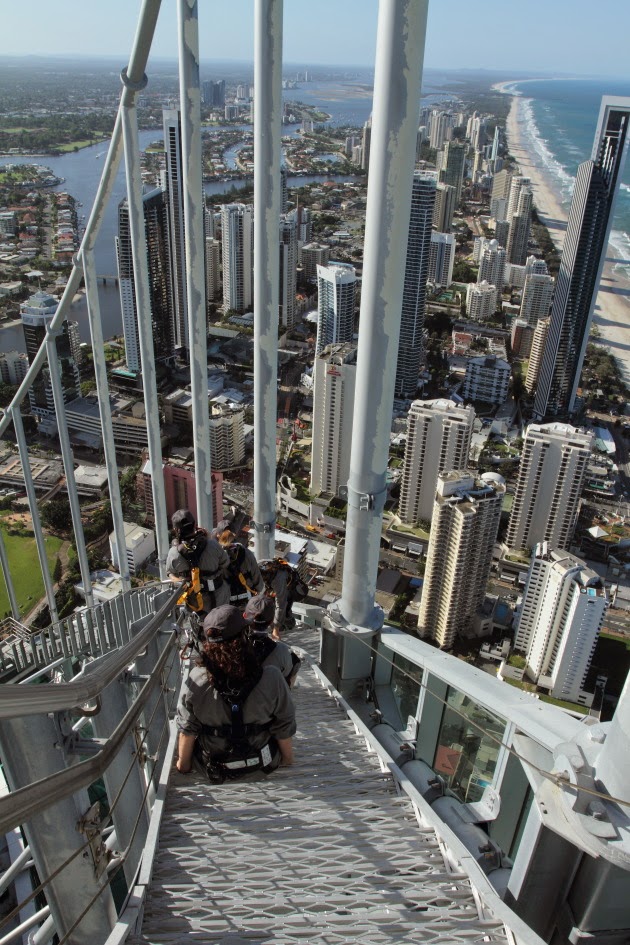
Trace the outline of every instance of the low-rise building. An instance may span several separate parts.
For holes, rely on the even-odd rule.
[[[155,533],[151,530],[134,523],[124,522],[125,540],[125,546],[124,553],[130,574],[135,575],[150,556],[156,550]],[[114,566],[120,568],[120,561],[115,533],[113,531],[109,537],[111,559]]]

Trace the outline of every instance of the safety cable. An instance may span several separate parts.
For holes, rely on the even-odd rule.
[[[540,767],[530,760],[521,755],[518,751],[507,744],[499,737],[494,735],[484,727],[428,688],[426,684],[398,665],[375,647],[368,641],[357,636],[352,638],[365,646],[375,655],[417,685],[420,690],[424,689],[430,695],[463,719],[500,747],[504,749],[512,756],[557,786],[567,790],[575,790],[624,807],[630,807],[630,800],[620,798],[599,790],[576,784],[563,775],[553,774]]]

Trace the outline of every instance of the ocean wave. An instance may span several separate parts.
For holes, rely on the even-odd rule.
[[[626,231],[612,230],[609,240],[609,246],[608,255],[614,257],[617,261],[613,267],[613,271],[624,276],[626,280],[630,281],[630,236]],[[609,252],[612,246],[613,253]]]
[[[536,123],[531,98],[522,100],[523,133],[531,150],[539,157],[544,169],[554,183],[558,185],[556,192],[563,206],[567,208],[570,203],[574,185],[574,178],[568,173],[566,169],[550,150],[547,140],[542,137]]]

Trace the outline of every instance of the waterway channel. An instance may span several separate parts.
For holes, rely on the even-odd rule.
[[[58,156],[0,156],[0,166],[11,164],[40,164],[50,168],[53,174],[64,181],[53,189],[67,191],[79,202],[78,213],[87,219],[94,200],[109,142],[103,142],[79,151]],[[117,211],[120,201],[126,197],[124,165],[121,161],[110,201],[105,213],[95,248],[96,269],[99,275],[116,276],[115,236],[117,232]],[[122,333],[122,320],[118,289],[113,282],[99,285],[99,294],[104,337],[107,339]],[[0,326],[0,351],[25,350],[21,323],[12,323]],[[82,295],[72,306],[70,318],[79,322],[81,341],[90,342],[87,309]],[[251,183],[246,178],[231,181],[213,181],[204,183],[204,190],[207,196],[224,193],[233,187],[236,192]],[[329,180],[328,175],[305,175],[288,177],[289,189]],[[140,149],[144,149],[162,138],[160,129],[139,132]],[[346,176],[334,176],[340,183],[354,179]],[[289,126],[286,133],[296,133],[296,126]],[[243,146],[241,142],[232,147],[231,152]],[[244,125],[241,129],[251,131],[251,125]]]

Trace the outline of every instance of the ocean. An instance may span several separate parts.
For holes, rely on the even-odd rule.
[[[601,101],[603,95],[630,96],[630,80],[600,79],[542,79],[510,83],[504,90],[517,92],[525,98],[523,131],[528,149],[535,153],[555,184],[556,193],[568,214],[577,166],[590,157]],[[630,159],[625,167],[615,209],[610,245],[616,263],[615,269],[630,281]]]

